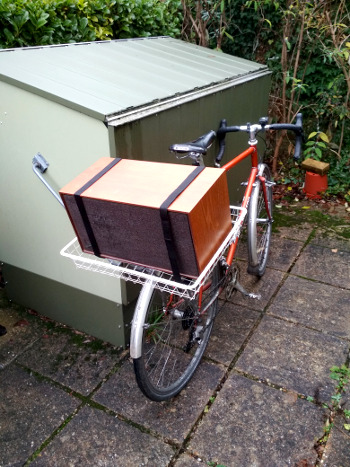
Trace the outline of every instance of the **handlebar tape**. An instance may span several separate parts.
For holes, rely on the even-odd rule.
[[[296,118],[296,126],[300,128],[298,132],[296,132],[296,138],[294,156],[294,160],[299,160],[300,158],[301,151],[302,145],[304,141],[304,137],[302,123],[302,115],[303,114],[299,113]]]
[[[225,144],[226,146],[225,139],[226,131],[225,131],[227,127],[227,122],[224,118],[220,123],[219,129],[217,131],[217,136],[219,143],[219,151],[216,157],[216,158],[215,162],[217,166],[220,166],[220,162],[224,154],[225,150]]]
[[[225,144],[226,146],[225,139],[226,133],[232,132],[236,132],[240,131],[240,127],[236,126],[227,126],[227,122],[224,118],[220,123],[219,129],[217,131],[217,136],[219,143],[219,151],[215,161],[217,166],[219,166],[225,151]]]
[[[300,159],[302,144],[304,140],[304,136],[302,124],[302,114],[298,113],[296,117],[296,124],[271,124],[268,129],[277,130],[289,130],[294,132],[296,136],[294,155],[294,160],[298,160]]]

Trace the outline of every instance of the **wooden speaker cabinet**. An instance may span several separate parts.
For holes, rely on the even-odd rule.
[[[171,196],[175,198],[165,210],[172,237],[171,247],[176,256],[177,265],[181,274],[190,277],[198,277],[231,229],[231,222],[226,175],[224,169],[208,168],[198,168],[186,165],[107,158],[101,158],[59,191],[83,251],[99,256],[137,264],[169,272],[175,271],[169,256],[169,240],[165,240],[164,220],[160,213],[161,205]],[[179,194],[175,193],[179,186],[183,186],[185,179],[188,186]],[[188,185],[188,177],[194,179]]]

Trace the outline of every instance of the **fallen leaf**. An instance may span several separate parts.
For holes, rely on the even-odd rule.
[[[349,431],[350,431],[350,424],[344,424],[344,428]]]
[[[289,392],[285,393],[285,400],[290,404],[295,404],[297,402],[298,398],[298,394],[296,392],[288,391]]]
[[[23,320],[20,320],[14,324],[14,326],[18,326],[23,327],[29,325],[29,322],[25,319],[21,319]]]
[[[303,206],[302,209],[310,209],[310,206]]]
[[[337,253],[338,251],[338,249],[333,249],[331,250],[333,253]]]
[[[37,316],[38,316],[38,312],[35,312],[37,311],[31,309],[27,309],[27,312],[32,315]]]

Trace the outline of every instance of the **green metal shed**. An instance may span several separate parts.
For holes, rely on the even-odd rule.
[[[0,145],[1,149],[0,194],[0,258],[8,296],[12,300],[62,322],[118,345],[125,346],[137,288],[114,278],[76,269],[72,263],[59,255],[60,249],[73,238],[74,233],[65,211],[31,171],[32,158],[40,152],[51,165],[43,177],[56,191],[102,156],[174,162],[167,149],[171,143],[194,139],[210,129],[216,129],[221,118],[227,118],[229,124],[244,124],[266,114],[270,81],[269,72],[265,66],[167,37],[110,41],[0,50]],[[240,196],[239,184],[244,178],[244,172],[235,172],[230,194],[233,201]],[[238,151],[246,145],[244,134],[231,138],[228,150]],[[214,159],[214,147],[207,159]]]

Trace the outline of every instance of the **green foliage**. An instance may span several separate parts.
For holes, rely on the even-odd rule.
[[[233,40],[224,42],[223,51],[243,58],[260,61],[268,64],[272,70],[278,61],[278,56],[275,54],[280,54],[281,50],[281,44],[276,32],[280,26],[281,16],[281,11],[269,2],[265,2],[263,16],[257,2],[248,2],[245,0],[237,0],[229,4],[227,16],[231,18],[227,31]]]
[[[142,37],[167,35],[176,37],[180,36],[182,19],[181,12],[181,0],[167,0],[163,1],[157,0],[118,0],[113,8],[114,20],[112,28],[114,37],[119,38]]]
[[[203,46],[218,50],[222,50],[222,45],[228,40],[232,40],[232,36],[228,32],[229,25],[231,21],[230,8],[233,0],[204,0],[200,1],[192,0],[182,0],[183,16],[182,37],[186,40],[197,44]]]
[[[328,174],[328,185],[327,194],[337,196],[342,195],[347,202],[350,203],[350,154],[345,153],[340,160],[334,157],[329,160],[330,164],[330,170]]]
[[[7,0],[3,0],[0,5],[0,48],[22,47],[33,45],[41,45],[87,41],[94,40],[95,36],[93,31],[88,25],[88,20],[81,10],[77,9],[77,3],[67,0],[56,0],[49,2],[44,2],[24,0],[18,0],[14,3]]]
[[[338,382],[337,383],[336,389],[337,393],[341,395],[341,393],[345,392],[345,387],[349,384],[350,380],[350,368],[345,365],[340,366],[342,367],[334,366],[330,369],[331,373],[330,374],[330,378]]]
[[[330,170],[328,174],[328,188],[326,192],[327,195],[341,196],[348,202],[350,202],[350,154],[344,149],[341,157],[334,157],[334,151],[331,150],[328,137],[324,132],[311,132],[305,145],[304,155],[306,159],[310,157],[316,160],[321,160],[330,164]],[[293,178],[291,176],[293,169],[290,170],[289,178]]]
[[[292,120],[297,112],[303,112],[305,133],[310,133],[315,127],[321,131],[317,134],[327,135],[328,142],[316,135],[307,142],[304,155],[329,162],[331,166],[329,177],[329,194],[342,194],[348,201],[349,195],[350,165],[350,59],[350,46],[348,25],[350,20],[350,12],[347,0],[310,2],[306,0],[238,0],[230,4],[231,21],[228,31],[234,40],[224,43],[223,50],[232,54],[267,64],[272,72],[272,89],[269,108],[272,121]],[[275,175],[279,166],[277,156],[285,165],[288,157],[287,151],[274,154],[272,167]],[[278,135],[275,142],[271,141],[271,146],[276,147]],[[286,142],[279,147],[288,148]]]
[[[179,37],[181,29],[181,0],[46,0],[17,0],[13,2],[9,0],[2,0],[0,4],[0,48],[7,48],[66,43],[123,38],[169,35],[175,37]]]
[[[311,132],[308,138],[310,140],[305,144],[306,148],[304,151],[304,155],[306,159],[311,157],[312,158],[319,161],[322,159],[323,151],[328,148],[325,144],[329,142],[328,138],[326,134],[322,132]]]
[[[326,422],[324,429],[325,436],[319,440],[320,444],[327,442],[329,435],[331,431],[334,426],[334,417],[337,412],[342,411],[346,419],[350,417],[350,410],[343,410],[341,406],[342,395],[346,392],[347,387],[350,382],[350,369],[344,364],[340,366],[333,366],[330,370],[330,378],[338,382],[335,388],[335,393],[331,397],[331,404],[322,404],[322,406],[330,411],[329,416]],[[346,430],[350,430],[350,424],[345,424],[343,425]]]

